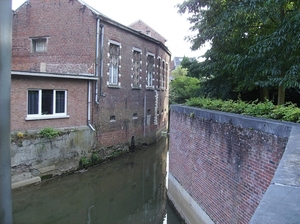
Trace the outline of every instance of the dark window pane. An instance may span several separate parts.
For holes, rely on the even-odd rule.
[[[28,93],[28,114],[38,114],[38,108],[39,104],[38,106],[39,100],[39,92],[35,90],[29,90]]]
[[[65,111],[65,91],[56,91],[56,113],[64,113]]]
[[[53,90],[42,90],[42,115],[53,114]]]

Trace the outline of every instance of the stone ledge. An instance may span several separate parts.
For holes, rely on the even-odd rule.
[[[41,182],[41,178],[39,177],[34,177],[29,179],[28,179],[13,183],[12,184],[12,189],[15,189],[31,185],[36,184]]]
[[[195,224],[193,223],[202,224],[212,224],[214,223],[210,218],[203,210],[185,190],[178,182],[173,176],[170,172],[168,175],[168,192],[167,190],[168,197],[171,201],[176,209],[187,224]]]
[[[295,223],[299,223],[300,217],[300,147],[299,143],[300,135],[300,127],[296,124],[292,129],[285,151],[281,160],[275,173],[272,181],[259,205],[251,219],[249,224],[263,223],[282,224],[287,223],[291,224]]]

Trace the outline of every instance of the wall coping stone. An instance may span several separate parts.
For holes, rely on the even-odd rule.
[[[251,224],[260,223],[264,223],[281,224],[288,223],[290,224],[295,223],[299,223],[300,217],[300,143],[299,145],[300,137],[300,127],[295,125],[292,129],[285,151],[278,166],[270,185],[250,221]]]
[[[198,117],[196,118],[211,120],[222,123],[228,123],[233,125],[233,126],[247,129],[247,128],[260,131],[271,134],[279,136],[285,138],[289,137],[292,127],[296,125],[300,127],[300,124],[289,122],[280,121],[274,120],[243,115],[218,111],[199,108],[180,105],[171,105],[171,110],[181,113],[190,115],[193,113],[194,118]]]

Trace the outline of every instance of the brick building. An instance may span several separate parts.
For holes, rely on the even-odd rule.
[[[19,131],[38,130],[45,127],[62,128],[89,126],[96,134],[99,145],[105,147],[126,143],[151,143],[155,141],[159,133],[167,128],[168,118],[168,80],[171,56],[170,52],[165,45],[165,39],[140,20],[127,27],[105,16],[80,0],[28,0],[13,12],[12,82],[11,107],[12,111],[11,122],[12,132]]]

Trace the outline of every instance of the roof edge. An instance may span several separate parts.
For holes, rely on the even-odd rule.
[[[98,77],[94,76],[95,75],[83,74],[67,74],[49,73],[34,72],[24,71],[18,71],[12,70],[11,73],[11,75],[25,76],[32,77],[38,77],[55,78],[73,79],[88,80],[98,80]]]

